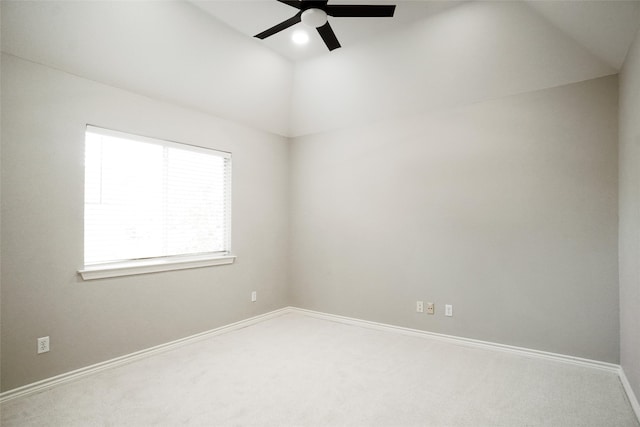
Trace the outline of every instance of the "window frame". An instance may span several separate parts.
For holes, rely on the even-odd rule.
[[[104,128],[88,124],[85,128],[85,140],[84,145],[86,150],[86,134],[90,132],[98,134],[169,147],[217,155],[228,160],[228,172],[230,179],[227,190],[228,204],[228,217],[226,221],[228,226],[227,235],[227,251],[175,255],[136,259],[90,263],[86,263],[83,259],[83,268],[77,271],[84,280],[89,280],[177,270],[233,264],[236,258],[231,251],[232,213],[231,209],[232,205],[231,195],[232,157],[231,153],[223,151],[200,146],[138,135]],[[83,206],[85,197],[83,194]],[[83,236],[85,231],[83,225]],[[86,185],[86,181],[82,182]]]

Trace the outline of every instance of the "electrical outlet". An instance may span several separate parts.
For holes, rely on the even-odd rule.
[[[427,314],[433,315],[434,313],[434,303],[428,302],[427,304],[427,308],[426,310]]]
[[[451,305],[445,305],[445,316],[453,317],[453,306]]]
[[[256,302],[257,300],[257,291],[253,291],[251,294],[251,300],[252,302]]]
[[[416,304],[416,312],[420,312],[420,313],[424,312],[424,306],[423,301],[417,301]]]
[[[49,336],[45,337],[42,337],[37,339],[37,353],[39,354],[47,352],[51,351],[50,350],[50,340]]]

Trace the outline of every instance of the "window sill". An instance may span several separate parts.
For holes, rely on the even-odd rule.
[[[147,260],[131,261],[87,266],[83,269],[78,271],[84,280],[90,280],[133,275],[196,268],[212,266],[233,264],[237,256],[231,255],[209,255],[207,256],[171,257]]]

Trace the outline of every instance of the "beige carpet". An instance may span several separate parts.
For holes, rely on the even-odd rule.
[[[634,426],[638,424],[616,375],[608,372],[495,351],[466,347],[430,339],[355,327],[296,314],[286,315],[100,373],[35,395],[6,402],[2,408],[2,426],[237,426]]]

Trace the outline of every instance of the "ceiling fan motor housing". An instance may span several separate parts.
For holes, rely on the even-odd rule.
[[[327,14],[324,10],[316,8],[310,8],[303,11],[301,17],[302,23],[310,27],[317,28],[322,26],[327,23]]]

